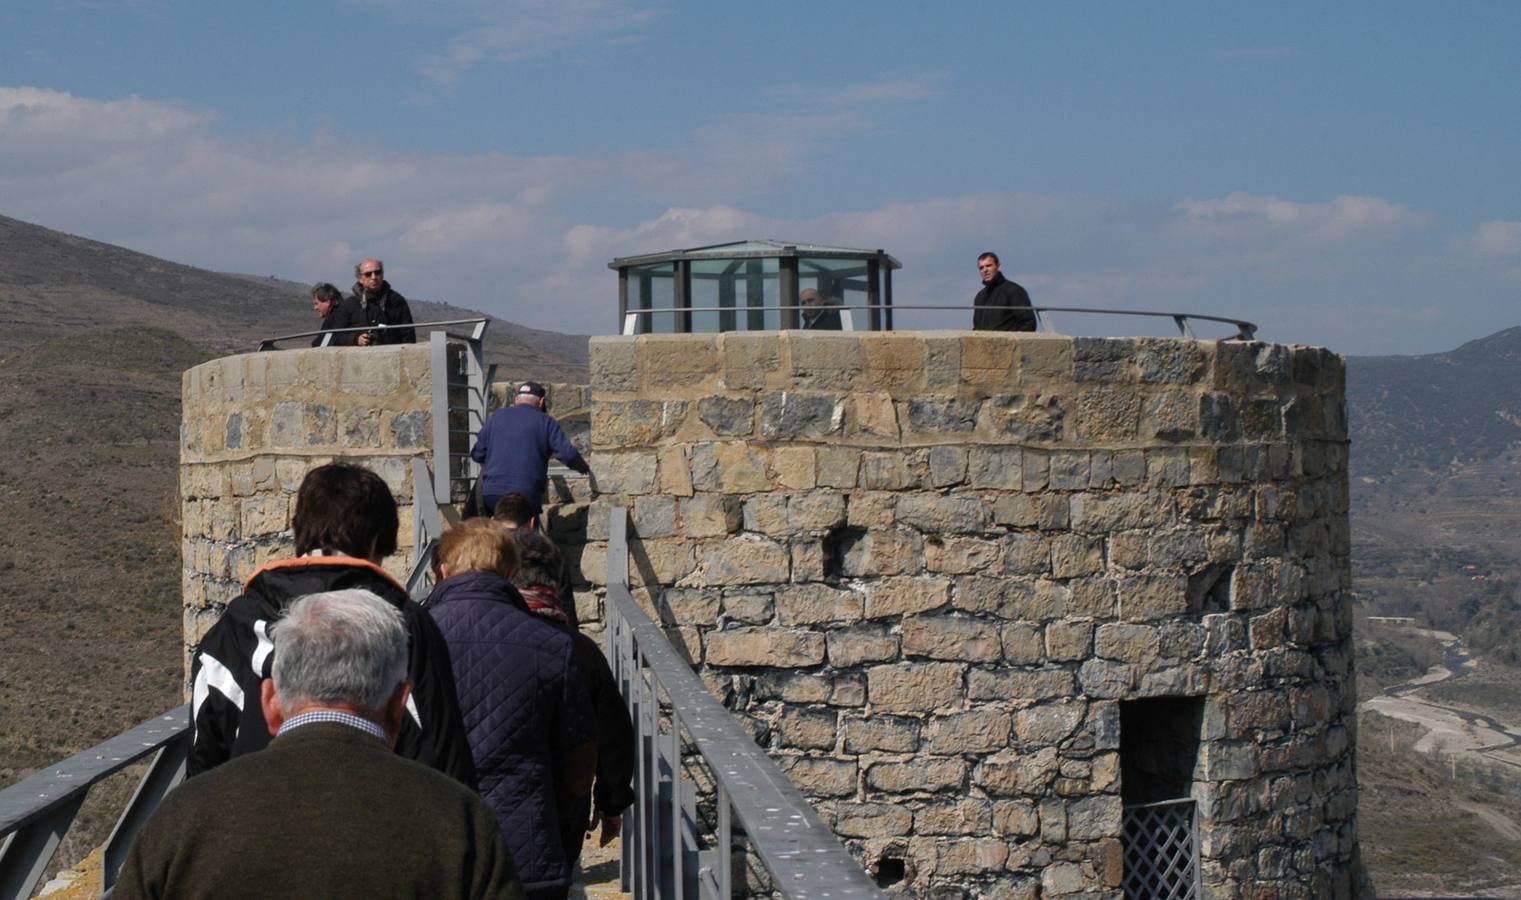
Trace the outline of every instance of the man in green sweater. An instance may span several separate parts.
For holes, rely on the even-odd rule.
[[[475,794],[454,779],[391,751],[406,710],[408,637],[401,611],[367,590],[351,589],[310,595],[297,600],[271,630],[276,652],[272,679],[262,682],[262,706],[273,741],[266,749],[234,759],[176,789],[148,821],[132,845],[112,895],[116,898],[217,898],[344,897],[525,898],[493,811]]]

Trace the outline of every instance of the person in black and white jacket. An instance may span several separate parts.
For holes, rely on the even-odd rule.
[[[384,481],[371,470],[337,462],[308,471],[299,489],[292,521],[297,558],[271,562],[258,570],[199,644],[191,668],[193,742],[188,762],[188,775],[207,771],[235,756],[263,749],[271,741],[259,701],[262,682],[271,676],[274,650],[268,630],[286,608],[305,595],[354,588],[371,591],[401,610],[409,632],[410,655],[407,675],[414,686],[395,747],[397,753],[439,770],[474,788],[476,775],[459,708],[447,645],[432,618],[378,562],[396,551],[397,505]]]

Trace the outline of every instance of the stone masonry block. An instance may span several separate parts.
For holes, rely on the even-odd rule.
[[[1048,624],[1046,628],[1046,650],[1048,658],[1054,661],[1078,661],[1091,656],[1094,630],[1093,622],[1064,620]]]
[[[857,788],[857,766],[854,760],[813,757],[784,756],[778,759],[779,766],[792,782],[807,795],[815,797],[843,797],[855,795]]]
[[[1147,669],[1157,658],[1160,652],[1160,637],[1158,629],[1152,626],[1123,623],[1111,623],[1099,626],[1095,636],[1095,653],[1101,658],[1136,664]]]
[[[815,532],[831,529],[844,523],[846,516],[846,496],[836,491],[824,490],[815,490],[792,495],[788,500],[787,511],[788,524],[793,530]]]
[[[1003,625],[1001,636],[1004,660],[1013,665],[1037,664],[1044,658],[1044,642],[1041,628],[1036,623],[1026,622],[1011,622]]]
[[[969,798],[952,802],[932,803],[918,809],[914,816],[916,835],[985,835],[992,825],[992,804],[985,800]]]
[[[1013,718],[1008,710],[990,708],[934,717],[928,731],[929,753],[940,754],[992,753],[1008,746]]]
[[[783,625],[809,625],[860,621],[863,602],[861,594],[854,591],[837,589],[823,584],[803,584],[789,586],[775,592],[774,599],[778,622]]]
[[[1025,747],[1055,745],[1071,736],[1085,720],[1087,713],[1087,702],[1080,699],[1071,699],[1044,703],[1020,710],[1014,717],[1014,734]]]
[[[918,749],[921,724],[917,717],[898,717],[877,714],[867,718],[847,718],[842,721],[845,753],[862,753],[874,751],[898,753],[912,753]]]
[[[891,395],[882,391],[867,391],[850,394],[846,421],[849,434],[896,443],[901,433],[898,410]]]
[[[696,555],[697,569],[681,582],[682,586],[705,587],[786,582],[789,576],[790,556],[785,547],[772,540],[754,534],[742,534],[722,541],[708,542],[698,545]]]
[[[867,584],[864,606],[864,616],[869,619],[927,612],[944,607],[950,598],[950,581],[941,577],[904,576],[878,579]]]
[[[766,627],[745,627],[734,629],[709,632],[707,636],[706,657],[708,665],[744,667],[748,666],[803,667],[817,665],[825,661],[825,636],[812,631]]]
[[[882,803],[840,803],[836,808],[833,829],[841,837],[870,838],[907,835],[913,826],[913,813],[908,809],[896,804]]]
[[[902,623],[902,643],[904,656],[944,660],[997,661],[1002,655],[1000,636],[995,624],[975,619],[946,616],[914,616],[905,618]]]
[[[718,335],[718,345],[721,362],[722,384],[729,390],[759,389],[765,387],[772,376],[780,370],[782,352],[779,332],[732,332]]]
[[[701,398],[697,403],[698,418],[717,436],[745,437],[753,433],[754,427],[755,404],[749,398],[718,395],[711,395]]]
[[[856,487],[861,463],[861,451],[855,448],[837,447],[819,447],[818,454],[817,486],[849,489]]]
[[[639,495],[653,493],[658,487],[657,456],[653,453],[636,452],[624,453],[603,452],[598,454],[596,474],[599,490],[604,493]]]
[[[969,449],[967,461],[967,480],[972,488],[983,489],[1022,490],[1025,483],[1025,465],[1027,454],[1018,447],[992,446],[976,446]]]
[[[738,530],[742,522],[742,506],[739,498],[726,495],[704,494],[684,498],[679,505],[682,532],[688,538],[726,537]]]
[[[969,433],[976,429],[978,402],[972,398],[922,396],[910,398],[907,405],[907,425],[912,432],[923,435],[941,435],[957,433]]]
[[[867,696],[874,709],[886,712],[930,712],[959,705],[965,696],[963,681],[964,666],[952,663],[904,663],[874,667],[867,670]]]
[[[923,793],[934,793],[963,788],[969,767],[965,760],[958,758],[937,758],[920,761],[880,763],[869,767],[866,773],[866,784],[873,789],[894,794]]]
[[[1064,435],[1068,413],[1067,402],[1063,396],[1045,390],[1026,394],[995,394],[987,398],[979,407],[977,419],[977,433],[984,438],[1006,442],[1049,442],[1060,441]]]
[[[667,387],[701,385],[716,377],[720,369],[715,335],[677,334],[648,334],[637,337],[637,367],[641,389],[645,390],[647,396],[661,396]]]
[[[987,530],[989,523],[989,511],[977,496],[969,495],[908,494],[899,498],[897,505],[897,521],[923,532],[958,533],[971,533]]]
[[[1098,442],[1132,442],[1138,437],[1142,402],[1140,395],[1130,389],[1107,387],[1090,387],[1079,392],[1073,400],[1072,428],[1074,436],[1080,439]]]
[[[764,438],[787,440],[802,438],[818,438],[839,434],[844,426],[845,408],[838,395],[783,391],[763,394],[761,405],[761,433]]]
[[[634,339],[621,337],[592,337],[589,346],[589,371],[592,394],[603,396],[637,390],[636,367],[636,347]]]
[[[1119,579],[1118,584],[1121,618],[1130,621],[1147,621],[1185,614],[1188,610],[1187,579],[1180,575],[1138,575]]]
[[[938,446],[930,449],[928,459],[930,470],[930,482],[933,487],[939,489],[958,485],[967,479],[968,455],[965,448],[947,446]]]
[[[874,626],[860,626],[844,630],[832,630],[827,635],[827,646],[830,665],[839,668],[851,667],[864,662],[879,662],[897,659],[901,638],[883,626]]]
[[[842,552],[841,573],[851,577],[863,577],[900,575],[917,568],[915,561],[922,558],[921,539],[917,534],[900,529],[867,531]]]
[[[691,459],[693,488],[698,491],[713,491],[730,494],[742,494],[769,491],[773,486],[768,474],[768,460],[765,451],[737,442],[700,444],[693,448]]]
[[[1093,574],[1102,571],[1104,567],[1104,542],[1102,538],[1073,534],[1055,535],[1051,540],[1051,571],[1056,578],[1070,578]]]
[[[793,748],[830,750],[836,746],[838,712],[831,709],[792,708],[784,709],[781,722],[781,737],[783,746]]]
[[[779,446],[772,449],[771,460],[773,474],[779,486],[790,490],[811,490],[817,485],[817,449],[807,446]]]
[[[932,572],[954,574],[967,574],[988,571],[996,571],[1002,568],[1005,550],[1004,545],[1000,541],[959,535],[927,535],[923,541],[925,566]]]
[[[786,333],[782,338],[790,357],[792,382],[807,389],[848,390],[855,386],[863,367],[863,354],[860,341],[853,335],[834,335],[823,332]]]
[[[866,332],[860,334],[864,382],[893,392],[909,392],[923,390],[926,379],[926,348],[924,339],[916,334],[896,332]]]

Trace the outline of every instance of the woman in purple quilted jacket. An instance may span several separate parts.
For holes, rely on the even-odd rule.
[[[569,634],[530,612],[510,580],[517,558],[509,537],[489,519],[472,519],[448,531],[441,541],[435,561],[441,578],[426,604],[448,643],[465,729],[478,772],[480,793],[497,816],[530,898],[565,898],[569,890],[574,862],[561,843],[561,819],[587,805],[596,764],[597,723],[591,715],[591,686]]]

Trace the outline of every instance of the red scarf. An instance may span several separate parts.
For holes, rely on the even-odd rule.
[[[568,618],[553,587],[543,584],[535,584],[519,587],[519,592],[531,612],[561,622],[569,622]]]

